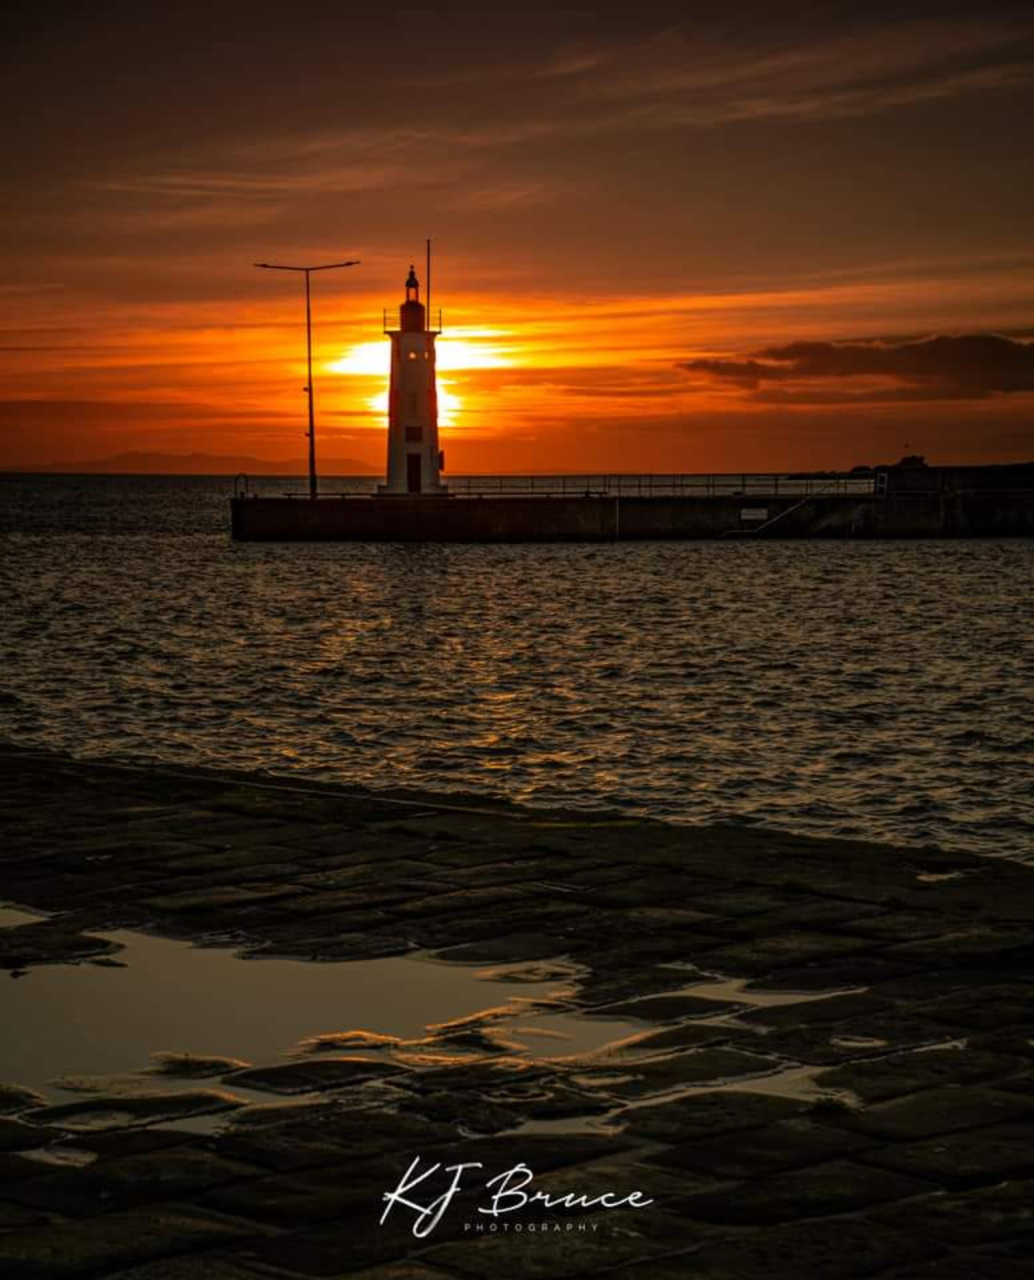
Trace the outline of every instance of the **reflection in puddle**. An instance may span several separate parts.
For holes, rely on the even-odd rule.
[[[8,907],[0,905],[0,928],[14,928],[24,925],[37,923],[41,920],[47,918],[43,913],[31,913],[23,909]]]
[[[21,1157],[41,1163],[63,1168],[83,1167],[92,1163],[97,1159],[96,1153],[79,1148],[58,1146],[54,1145],[18,1152]]]
[[[573,1134],[595,1134],[612,1132],[614,1128],[604,1123],[607,1117],[599,1115],[569,1116],[556,1119],[538,1119],[528,1120],[513,1128],[501,1132],[506,1136],[538,1135],[543,1136],[569,1136]]]
[[[554,958],[546,960],[525,961],[481,967],[478,971],[478,976],[487,980],[514,983],[535,983],[549,981],[570,982],[586,974],[584,967],[568,960]]]
[[[522,1051],[532,1057],[557,1060],[590,1056],[631,1036],[643,1034],[644,1023],[621,1019],[595,1017],[569,1012],[545,1013],[535,1019],[534,1023],[504,1024],[491,1032],[493,1039],[505,1049]]]
[[[698,1095],[718,1093],[757,1093],[804,1102],[819,1102],[852,1110],[863,1106],[860,1098],[844,1089],[834,1090],[820,1086],[821,1077],[831,1069],[828,1065],[789,1066],[771,1073],[752,1076],[737,1076],[731,1079],[712,1081],[655,1092],[626,1104],[626,1109],[649,1106]]]
[[[916,882],[927,884],[932,884],[962,879],[977,874],[986,868],[968,868],[944,872],[928,872],[916,873]]]
[[[0,1057],[0,1077],[52,1093],[55,1078],[120,1075],[149,1068],[152,1054],[184,1054],[267,1063],[278,1059],[302,1041],[347,1030],[362,1030],[403,1039],[423,1039],[429,1022],[467,1016],[513,999],[513,984],[481,981],[469,967],[433,963],[421,958],[395,957],[335,964],[273,959],[240,959],[230,950],[205,948],[127,931],[100,934],[124,946],[121,968],[88,964],[40,966],[18,982],[0,980],[0,1022],[5,1032]],[[548,982],[525,987],[530,998],[556,996],[556,983]],[[167,1057],[150,1066],[161,1073],[151,1086],[165,1088],[180,1081],[161,1070]]]
[[[558,1012],[572,989],[556,982],[563,968],[538,983],[523,972],[521,997],[514,997],[514,973],[495,979],[469,966],[435,962],[416,956],[322,964],[284,959],[241,959],[228,949],[204,948],[125,930],[98,935],[123,945],[120,968],[83,963],[36,967],[20,982],[0,981],[0,1022],[6,1032],[0,1058],[0,1077],[39,1089],[53,1099],[61,1092],[119,1097],[195,1087],[192,1082],[249,1062],[264,1066],[294,1056],[354,1050],[393,1053],[401,1060],[418,1058],[420,1049],[446,1061],[515,1049],[533,1057],[562,1057],[593,1052],[605,1043],[641,1029],[638,1024]],[[4,917],[12,924],[26,923],[25,914],[4,908]],[[250,1091],[233,1086],[234,1094],[251,1102]]]
[[[86,1130],[154,1123],[204,1135],[269,1103],[269,1094],[237,1083],[231,1073],[244,1065],[328,1063],[329,1057],[354,1054],[423,1071],[485,1063],[504,1065],[529,1060],[575,1070],[568,1082],[600,1097],[610,1086],[637,1080],[644,1092],[635,1102],[613,1100],[615,1109],[722,1091],[758,1092],[802,1100],[830,1099],[817,1080],[827,1068],[782,1064],[746,1076],[673,1086],[670,1077],[636,1070],[640,1060],[663,1061],[669,1048],[681,1051],[728,1038],[728,1028],[747,1007],[801,1004],[828,998],[830,991],[799,993],[754,991],[747,980],[702,980],[673,993],[715,1002],[715,1015],[677,1020],[635,1019],[635,1001],[626,1001],[620,1017],[581,1013],[569,1004],[584,970],[563,959],[483,968],[416,955],[318,964],[302,960],[241,958],[229,948],[201,947],[124,930],[97,935],[122,946],[119,967],[89,962],[35,967],[20,982],[0,981],[0,1024],[6,1030],[0,1056],[0,1078],[39,1089],[68,1115],[53,1118],[62,1128]],[[607,1101],[585,1113],[530,1119],[517,1132],[553,1133],[597,1128],[610,1113]],[[41,917],[0,907],[0,927],[27,924]],[[41,1147],[32,1158],[58,1163],[66,1153]],[[322,1094],[305,1092],[296,1101],[316,1102]],[[590,1077],[577,1074],[583,1062],[594,1067]],[[370,1087],[394,1091],[389,1080]]]
[[[842,1035],[830,1035],[829,1042],[833,1046],[847,1050],[857,1049],[861,1050],[887,1047],[888,1041],[880,1038],[841,1034]]]
[[[774,1008],[788,1005],[803,1004],[827,999],[833,996],[861,994],[867,991],[867,987],[842,987],[801,992],[787,991],[768,991],[754,987],[755,979],[724,979],[720,981],[708,981],[686,986],[678,993],[718,1001],[727,1001],[758,1008]]]

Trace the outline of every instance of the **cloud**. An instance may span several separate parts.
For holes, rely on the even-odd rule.
[[[576,46],[556,47],[544,56],[495,56],[472,70],[421,77],[416,83],[448,94],[451,107],[463,102],[463,89],[503,86],[519,113],[504,129],[496,107],[487,120],[482,107],[473,125],[464,109],[469,144],[511,142],[552,133],[583,136],[620,128],[706,127],[748,120],[845,118],[875,114],[897,107],[1029,84],[1034,76],[1033,23],[1019,15],[986,12],[967,18],[874,15],[863,25],[830,11],[821,24],[781,19],[730,22],[713,13],[651,28],[629,41],[604,32]]]
[[[723,30],[720,24],[691,24],[666,30],[600,61],[601,74],[577,79],[570,92],[572,101],[622,104],[638,125],[708,126],[749,120],[834,118],[867,115],[910,104],[951,98],[973,92],[1012,88],[1029,83],[1034,75],[1030,22],[987,15],[976,20],[895,20],[875,21],[864,30],[837,29],[834,22],[812,32],[791,28],[781,32],[759,23],[749,34]]]
[[[910,387],[900,386],[896,388],[865,390],[799,390],[787,389],[759,390],[750,398],[754,404],[776,406],[824,406],[897,405],[911,403],[988,399],[993,393],[969,389],[947,389],[939,387]]]
[[[679,367],[693,373],[702,374],[718,379],[726,380],[746,389],[756,389],[762,381],[782,380],[789,376],[789,370],[776,364],[763,364],[754,359],[740,360],[714,359],[699,359],[681,363]]]
[[[797,342],[755,350],[746,358],[702,358],[678,363],[685,371],[755,393],[753,398],[762,403],[840,403],[865,400],[874,401],[955,399],[1034,391],[1034,343],[996,334],[934,335],[904,342]],[[855,384],[815,388],[814,383],[845,383]],[[763,389],[765,383],[784,383],[783,389]]]
[[[223,200],[251,201],[279,213],[283,202],[316,195],[353,195],[427,184],[475,183],[470,209],[496,208],[495,191],[509,181],[518,193],[535,190],[543,171],[534,163],[517,178],[483,171],[496,160],[513,163],[513,150],[617,134],[695,130],[751,121],[860,117],[912,104],[1034,83],[1034,23],[983,17],[967,21],[882,21],[865,31],[838,31],[835,22],[807,32],[774,29],[761,23],[747,34],[717,21],[665,28],[625,47],[605,38],[593,46],[560,46],[536,58],[498,59],[468,71],[408,82],[450,91],[428,96],[416,120],[384,97],[361,125],[284,126],[257,137],[247,131],[194,147],[192,153],[150,154],[145,169],[130,159],[123,172],[82,180],[82,187],[115,201],[135,198],[210,206],[212,218],[226,218]],[[486,97],[484,85],[506,85],[508,91]],[[477,184],[490,194],[478,204]]]
[[[444,202],[445,207],[471,212],[483,212],[527,207],[553,203],[562,193],[567,194],[568,187],[556,183],[503,181],[498,183],[479,186],[460,190]]]

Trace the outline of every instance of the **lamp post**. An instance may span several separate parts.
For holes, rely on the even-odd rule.
[[[314,393],[312,367],[312,336],[310,286],[311,272],[336,269],[358,265],[360,260],[351,260],[344,262],[312,266],[296,266],[266,263],[253,264],[258,268],[305,273],[305,283],[307,358],[307,385],[305,389],[308,397],[309,483],[309,499],[317,499],[317,482],[315,444],[314,403]]]

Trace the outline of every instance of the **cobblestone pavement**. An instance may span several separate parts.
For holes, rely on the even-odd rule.
[[[244,955],[347,961],[424,951],[504,973],[513,984],[563,978],[555,1009],[623,1018],[638,1029],[618,1043],[576,1057],[530,1057],[515,1050],[497,1011],[436,1026],[416,1043],[346,1035],[274,1064],[184,1058],[128,1095],[87,1094],[55,1105],[0,1069],[0,1277],[118,1276],[120,1280],[253,1280],[261,1276],[384,1278],[633,1277],[992,1278],[1029,1275],[1034,1231],[1034,869],[1002,861],[740,829],[679,827],[603,814],[533,811],[453,797],[367,795],[277,779],[101,766],[6,750],[0,754],[0,898],[50,915],[0,931],[0,965],[15,975],[40,965],[118,963],[104,931],[130,929],[240,949]],[[482,1163],[426,1237],[412,1233],[416,1214],[397,1204],[382,1227],[383,1198],[417,1158],[428,1164]],[[533,1187],[555,1197],[639,1193],[652,1204],[590,1209],[537,1206],[491,1218],[484,1181],[522,1162],[536,1172]]]

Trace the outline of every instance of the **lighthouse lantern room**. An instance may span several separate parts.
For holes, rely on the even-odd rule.
[[[391,339],[391,352],[386,483],[378,488],[378,493],[385,496],[410,495],[440,495],[448,493],[440,478],[445,456],[439,451],[435,356],[435,340],[440,331],[440,323],[435,329],[420,299],[420,285],[412,265],[405,286],[405,300],[399,307],[398,328],[389,328],[386,316],[385,331]]]

